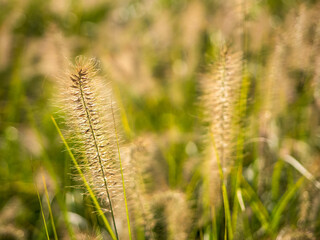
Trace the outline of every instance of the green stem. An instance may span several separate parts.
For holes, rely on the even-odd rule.
[[[37,185],[36,186],[36,182],[37,181],[33,180],[35,189],[36,191],[39,203],[42,217],[45,229],[47,239],[50,240],[50,239],[47,226],[45,217],[44,215],[43,208],[40,196]],[[34,176],[33,168],[33,164],[31,159],[32,173]]]
[[[66,148],[78,172],[81,177],[82,181],[83,181],[86,188],[99,214],[100,214],[103,221],[107,229],[110,234],[112,239],[115,240],[117,239],[112,230],[107,219],[104,214],[99,204],[97,199],[94,194],[91,188],[82,171],[73,154],[69,146],[61,132],[61,131],[55,120],[53,116],[51,116],[51,118]]]
[[[221,164],[220,158],[216,146],[213,133],[211,131],[211,138],[217,162],[220,178],[222,185],[222,192],[224,205],[225,217],[225,240],[227,235],[226,233],[226,229],[228,229],[228,235],[230,240],[234,239],[233,238],[233,234],[232,225],[231,219],[230,208],[225,180],[222,167]]]
[[[45,177],[44,176],[42,172],[42,178],[45,191],[46,198],[49,212],[51,222],[54,235],[55,240],[58,240],[57,234],[54,222],[52,211],[50,203],[50,200],[47,189]]]
[[[120,168],[122,180],[123,190],[125,203],[126,211],[127,220],[129,236],[130,240],[132,240],[131,231],[129,215],[127,203],[126,193],[125,189],[124,178],[123,174],[122,163],[120,154],[120,150],[118,136],[117,129],[116,127],[114,113],[112,105],[112,99],[111,101],[111,107],[113,119],[114,126],[116,137],[117,146],[119,157]]]
[[[94,145],[96,150],[99,163],[102,174],[103,179],[107,195],[108,199],[114,227],[117,238],[118,239],[119,239],[115,221],[113,208],[110,195],[109,192],[106,175],[105,176],[104,168],[102,164],[102,161],[100,151],[98,146],[96,137],[92,124],[92,122],[90,114],[88,110],[88,107],[86,102],[85,99],[82,86],[82,76],[84,75],[80,70],[78,74],[80,75],[78,76],[76,76],[79,81],[79,88],[81,96],[82,103],[86,113],[90,129],[94,141]]]

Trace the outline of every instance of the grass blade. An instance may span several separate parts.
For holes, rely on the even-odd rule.
[[[214,137],[212,132],[211,134],[211,138],[216,157],[220,177],[222,185],[221,187],[222,189],[222,193],[224,205],[225,219],[225,240],[227,236],[226,231],[227,233],[226,228],[228,229],[228,235],[230,240],[234,239],[233,238],[232,221],[230,212],[230,208],[229,204],[228,195],[226,187],[225,182],[223,171],[220,160],[218,152],[216,147]]]
[[[54,235],[55,240],[58,240],[57,234],[54,222],[52,211],[51,207],[50,200],[47,189],[46,181],[44,176],[43,173],[41,173],[42,177],[42,179],[44,187],[46,199],[48,207],[51,223]]]
[[[64,201],[63,194],[58,183],[57,184],[57,179],[56,174],[49,158],[48,154],[44,145],[44,141],[41,134],[40,135],[40,130],[38,126],[35,121],[35,116],[30,104],[25,96],[23,96],[23,101],[29,104],[25,104],[25,109],[27,113],[27,117],[31,127],[35,133],[42,150],[41,152],[44,165],[50,176],[53,180],[55,184],[56,193],[55,194],[58,204],[62,212],[64,221],[65,221],[67,229],[69,236],[72,240],[76,240],[75,234],[70,223],[70,222],[66,206]]]
[[[104,224],[113,240],[115,240],[117,239],[111,228],[109,223],[100,206],[97,199],[94,194],[82,171],[75,158],[72,152],[63,135],[53,116],[51,116],[51,118],[68,152],[78,172],[81,177],[86,188],[98,212],[102,219]]]
[[[123,171],[121,157],[119,143],[118,134],[115,121],[114,113],[112,105],[112,103],[111,102],[111,107],[113,119],[114,126],[116,138],[118,154],[119,156],[119,160],[121,176],[122,180],[123,190],[124,197],[126,210],[126,214],[128,227],[128,231],[130,240],[132,239],[131,232],[130,222],[128,209],[126,193],[125,189],[125,185],[124,180]]]
[[[39,200],[40,209],[42,217],[44,224],[46,235],[48,240],[50,240],[47,226],[46,221],[43,210],[43,208],[40,196],[36,182],[34,178],[34,167],[32,159],[30,159],[31,171],[32,171],[33,179],[34,186],[37,194],[38,202]]]
[[[281,219],[281,215],[285,209],[289,202],[294,196],[295,194],[299,189],[301,187],[304,180],[304,177],[301,177],[297,182],[286,191],[278,203],[274,208],[272,212],[271,230],[274,232],[276,231],[279,225],[280,219]]]
[[[296,159],[289,155],[284,155],[283,157],[285,162],[289,163],[292,166],[298,171],[306,178],[312,182],[319,190],[320,188],[320,182],[318,182],[314,176],[300,163]]]
[[[39,200],[40,209],[44,225],[47,239],[50,240],[47,226],[46,221],[43,210],[43,208],[40,196],[37,185],[36,184],[35,180],[32,182],[34,182],[34,186],[37,194],[38,202]],[[34,166],[32,164],[32,160],[31,162],[31,166]],[[33,171],[33,167],[32,168],[32,173]]]
[[[247,62],[244,60],[242,60],[242,77],[241,90],[239,99],[238,108],[235,121],[235,126],[238,122],[239,126],[237,139],[236,150],[236,174],[234,182],[234,192],[233,190],[234,198],[232,220],[233,229],[237,229],[236,228],[238,213],[238,203],[242,204],[241,203],[241,199],[238,198],[238,190],[241,196],[241,191],[239,187],[241,181],[243,165],[243,153],[245,138],[245,127],[243,121],[246,117],[247,101],[248,93],[250,84],[247,69]]]
[[[122,124],[125,132],[127,136],[127,137],[131,139],[133,136],[133,134],[130,127],[128,119],[127,114],[123,105],[122,100],[120,95],[120,91],[118,87],[114,85],[113,90],[116,96],[117,100],[117,104],[119,108],[121,116]]]
[[[269,230],[269,218],[270,220],[269,214],[267,210],[262,203],[256,193],[252,188],[248,182],[243,178],[242,179],[243,188],[242,191],[246,197],[249,202],[249,204],[251,207],[256,216],[261,223],[263,228],[266,230]]]
[[[272,199],[278,199],[279,195],[280,187],[280,182],[281,172],[283,168],[284,164],[283,161],[277,161],[275,165],[274,165],[272,177],[271,187],[271,191]]]
[[[41,213],[43,219],[46,235],[48,240],[50,240],[47,227],[46,220],[44,214],[42,205],[41,200],[39,193],[39,192],[36,186],[35,185],[36,189],[37,195],[39,201]]]

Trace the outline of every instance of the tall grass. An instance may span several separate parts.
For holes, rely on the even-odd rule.
[[[242,1],[135,1],[106,3],[102,1],[72,1],[42,2],[38,0],[16,1],[0,3],[0,78],[0,116],[0,239],[134,239],[138,240],[237,239],[318,239],[320,235],[319,161],[320,31],[318,1]],[[98,60],[78,56],[95,56]],[[64,65],[66,59],[71,59],[69,66]]]

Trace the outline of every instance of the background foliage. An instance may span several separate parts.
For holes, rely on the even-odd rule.
[[[69,239],[73,231],[77,239],[95,237],[108,238],[108,234],[94,212],[90,201],[69,175],[75,173],[69,157],[51,120],[51,114],[60,119],[59,124],[63,126],[58,109],[52,101],[56,94],[55,83],[66,68],[66,59],[73,59],[80,54],[100,60],[101,74],[112,80],[112,85],[119,104],[123,128],[124,146],[133,143],[151,146],[153,167],[149,188],[156,192],[173,191],[185,194],[188,204],[190,223],[186,239],[223,239],[225,222],[223,204],[217,204],[215,230],[210,213],[203,204],[202,173],[201,169],[206,145],[203,140],[206,130],[200,103],[200,80],[214,62],[218,61],[222,46],[227,45],[231,51],[243,51],[246,67],[246,77],[249,84],[247,107],[241,122],[245,136],[241,190],[245,208],[239,212],[233,239],[320,239],[319,196],[319,140],[320,32],[319,4],[315,1],[282,0],[238,1],[188,1],[182,0],[124,1],[81,1],[1,0],[0,6],[0,239],[45,239],[46,235],[40,208],[39,198],[42,205],[50,237],[55,237],[46,199],[45,182],[55,225],[59,239]],[[160,223],[155,228],[159,234],[158,239],[179,239]],[[184,224],[185,219],[174,218],[174,224]],[[231,205],[238,202],[232,193],[229,197]],[[137,230],[136,239],[143,239],[143,234]],[[161,213],[161,206],[155,204],[154,210]],[[158,201],[166,201],[164,196],[160,196]]]

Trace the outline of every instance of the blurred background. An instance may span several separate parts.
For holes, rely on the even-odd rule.
[[[186,229],[169,230],[156,224],[157,239],[223,239],[224,216],[218,210],[216,235],[212,235],[210,218],[201,206],[201,164],[205,147],[203,139],[205,129],[199,99],[200,94],[199,81],[212,63],[218,59],[222,47],[226,45],[233,52],[242,51],[249,83],[247,108],[243,122],[245,137],[243,164],[243,174],[249,186],[243,195],[246,207],[240,215],[234,239],[320,239],[320,203],[318,183],[320,156],[320,51],[320,6],[317,1],[281,0],[232,0],[226,1],[210,0],[126,0],[116,1],[94,0],[57,0],[53,1],[31,0],[0,0],[0,239],[46,239],[42,216],[42,211],[47,220],[49,235],[54,238],[45,193],[49,196],[56,229],[59,239],[69,239],[73,231],[77,239],[108,239],[108,233],[101,226],[88,197],[84,196],[70,175],[74,171],[69,157],[51,120],[51,116],[62,117],[53,100],[57,93],[54,86],[59,77],[66,69],[68,61],[79,55],[96,58],[100,61],[101,75],[111,80],[119,105],[123,128],[124,144],[134,143],[145,147],[152,157],[152,182],[149,192],[168,191],[175,192],[173,200],[183,194],[192,215]],[[184,224],[184,219],[172,218],[175,224]],[[171,231],[185,231],[183,235],[167,233]],[[168,198],[160,195],[158,202]],[[136,239],[144,239],[137,232]],[[58,122],[63,127],[63,121]]]

